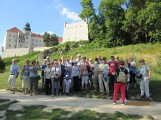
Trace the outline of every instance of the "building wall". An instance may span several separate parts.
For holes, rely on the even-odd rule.
[[[1,57],[4,58],[8,57],[21,56],[25,55],[32,51],[31,49],[27,48],[19,48],[15,49],[5,49],[4,52],[1,53]]]
[[[40,47],[44,47],[43,38],[31,36],[32,35],[31,32],[27,31],[28,32],[20,32],[18,33],[7,31],[4,38],[5,44],[4,49],[8,49],[21,48],[31,48]],[[22,39],[23,36],[25,39],[24,41],[21,41]],[[25,34],[28,33],[27,35]]]
[[[4,40],[5,38],[4,42],[5,40],[5,44],[4,49],[11,49],[17,47],[17,34],[12,32],[6,32],[5,36]]]
[[[65,23],[64,26],[63,41],[63,43],[69,41],[76,41],[85,40],[89,40],[88,35],[88,23],[83,21],[84,22],[80,22],[69,24]]]
[[[1,53],[1,57],[4,58],[18,56],[22,56],[27,54],[31,52],[38,51],[43,51],[51,48],[53,47],[34,47],[36,48],[31,49],[33,48],[19,48],[13,49],[15,48],[11,49],[6,49]]]

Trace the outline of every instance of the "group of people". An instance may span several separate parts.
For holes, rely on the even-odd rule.
[[[125,101],[129,99],[128,92],[130,86],[135,87],[136,83],[136,78],[139,80],[140,84],[141,96],[139,97],[144,97],[144,93],[148,99],[150,96],[149,90],[150,72],[150,67],[146,64],[144,59],[140,59],[140,65],[136,67],[136,62],[131,55],[128,59],[123,60],[119,60],[119,56],[111,56],[109,61],[106,60],[106,57],[101,58],[100,54],[93,60],[85,57],[81,57],[81,54],[78,54],[76,59],[71,58],[66,60],[62,56],[60,60],[56,59],[52,61],[48,56],[43,60],[43,64],[41,66],[38,61],[32,61],[30,66],[30,62],[28,59],[24,64],[20,74],[22,81],[22,88],[25,95],[29,93],[32,97],[33,93],[37,94],[38,86],[38,82],[41,77],[42,83],[41,87],[46,95],[50,95],[53,97],[54,95],[58,96],[60,94],[64,93],[67,95],[69,95],[71,91],[76,94],[83,90],[87,90],[91,87],[96,90],[99,90],[100,94],[114,97],[113,98],[113,104],[116,104],[118,97],[118,92],[121,91],[121,100],[123,105],[125,105]],[[15,59],[14,59],[10,68],[9,84],[10,84],[13,94],[15,93],[16,83],[16,79],[19,74],[19,70],[18,65]],[[38,74],[39,69],[41,71],[41,75]],[[34,86],[34,91],[33,89]]]

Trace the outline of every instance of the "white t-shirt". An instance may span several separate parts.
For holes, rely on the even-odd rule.
[[[53,71],[54,75],[59,74],[61,72],[61,68],[59,67],[52,67],[51,71]],[[52,77],[54,77],[53,74]]]

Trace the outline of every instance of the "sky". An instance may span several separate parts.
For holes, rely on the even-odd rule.
[[[75,22],[80,21],[79,14],[80,13],[82,8],[80,4],[80,0],[0,0],[0,49],[4,43],[4,36],[6,31],[14,27],[16,27],[22,31],[24,27],[27,22],[29,22],[30,23],[31,31],[35,33],[43,34],[45,32],[53,33],[59,35],[57,36],[62,36],[63,34],[64,22],[71,23]],[[94,6],[97,8],[99,4],[100,0],[93,0]]]

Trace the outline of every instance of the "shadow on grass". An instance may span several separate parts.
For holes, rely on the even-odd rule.
[[[15,101],[8,101],[7,103],[3,104],[0,105],[0,111],[3,110],[7,110],[10,105],[15,103],[19,101],[13,100]]]
[[[93,111],[87,110],[81,111],[74,113],[62,110],[63,109],[53,109],[53,110],[50,114],[49,112],[45,112],[42,110],[46,107],[44,106],[27,106],[29,107],[24,107],[23,111],[17,111],[7,110],[6,113],[6,120],[13,120],[13,118],[16,118],[16,120],[20,120],[35,119],[39,120],[39,119],[56,120],[89,120],[101,120],[99,119],[108,120],[121,120],[119,119],[128,120],[134,120],[143,118],[142,116],[134,115],[126,115],[122,113],[118,112],[113,113],[115,114],[104,113],[100,113]],[[22,116],[17,117],[17,114],[22,115]],[[148,118],[151,120],[153,120],[153,118],[151,117]]]
[[[161,84],[161,81],[157,81],[153,80],[149,82],[150,86],[150,92],[152,99],[151,99],[150,98],[150,102],[151,100],[156,102],[161,102],[161,86],[160,88]],[[149,100],[148,98],[147,100],[145,96],[145,98],[140,98],[140,87],[139,83],[136,83],[136,87],[130,87],[129,90],[128,95],[129,93],[129,99],[132,100],[147,101],[149,101]],[[108,97],[105,95],[101,95],[98,90],[94,90],[91,88],[90,87],[88,91],[83,91],[77,95],[80,97],[95,98],[100,98],[105,99]],[[112,99],[112,96],[111,97]]]

